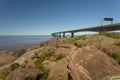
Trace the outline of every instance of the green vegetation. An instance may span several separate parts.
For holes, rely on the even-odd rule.
[[[71,43],[81,39],[84,39],[86,35],[80,35],[82,36],[78,36],[71,38],[67,39],[67,42]]]
[[[1,77],[0,80],[5,80],[5,79],[9,73],[10,72],[3,72],[2,76],[0,76]]]
[[[76,45],[79,49],[80,48],[84,45],[80,44],[75,44],[75,47]]]
[[[65,57],[66,55],[62,53],[60,54],[59,55],[56,60],[59,60]]]
[[[108,55],[113,58],[120,64],[120,53],[109,53]]]
[[[49,59],[53,54],[53,53],[54,52],[50,51],[48,52],[47,52],[41,55],[37,61],[35,62],[36,68],[37,68],[43,71],[44,73],[40,76],[40,80],[46,80],[49,74],[49,70],[44,68],[42,64],[42,62]]]
[[[112,53],[110,52],[106,49],[102,49],[102,51],[106,53],[106,54],[114,59],[118,62],[119,65],[120,63],[120,53],[114,53],[116,52]]]
[[[120,42],[118,42],[113,45],[120,46]]]
[[[120,32],[103,32],[101,33],[100,34],[100,35],[104,35],[110,37],[120,39]]]
[[[120,75],[114,75],[112,76],[108,76],[104,79],[102,80],[119,80],[120,79]]]
[[[38,60],[37,60],[35,64],[36,64],[36,68],[41,69],[42,63],[43,61],[48,60],[53,53],[44,53],[44,54],[40,56]]]
[[[42,80],[46,80],[49,74],[49,70],[48,69],[44,69],[44,73],[41,75],[40,75],[39,79]]]
[[[20,66],[21,68],[25,68],[26,66],[26,64],[21,64]]]

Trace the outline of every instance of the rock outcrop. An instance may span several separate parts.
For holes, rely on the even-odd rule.
[[[117,43],[115,42],[120,42],[120,39],[117,39],[105,36],[101,35],[88,35],[90,36],[85,36],[87,37],[83,40],[84,39],[78,40],[75,42],[76,47],[77,46],[81,46],[82,47],[86,46],[93,45],[97,48],[103,51],[108,54],[109,53],[120,53],[120,47],[119,47],[113,44]]]
[[[103,52],[99,50],[93,46],[89,46],[85,47],[76,49],[72,52],[70,54],[67,59],[68,59],[68,68],[71,75],[73,79],[74,80],[101,80],[108,76],[117,75],[119,75],[120,73],[120,65],[118,65],[118,63],[114,60],[108,56]]]
[[[17,63],[12,63],[7,65],[6,65],[2,67],[0,67],[0,78],[5,79],[8,74],[18,68],[19,68],[20,65]]]
[[[83,38],[84,39],[78,37],[77,38],[72,38],[72,40],[64,38],[54,38],[50,40],[41,42],[40,44],[34,45],[33,45],[26,50],[23,49],[16,53],[11,52],[7,54],[0,54],[0,80],[42,80],[40,79],[45,80],[113,80],[111,79],[119,80],[120,78],[120,65],[114,57],[116,57],[116,55],[112,57],[110,57],[109,53],[117,53],[117,59],[119,59],[120,57],[119,52],[120,54],[120,46],[114,44],[117,42],[120,42],[120,39],[116,39],[108,37],[101,35],[88,35]],[[73,42],[69,42],[69,40],[71,41]]]
[[[43,72],[39,70],[35,69],[31,69],[21,68],[22,69],[18,69],[10,73],[6,78],[6,80],[39,80],[40,76]]]
[[[46,46],[53,47],[57,47],[62,44],[64,44],[66,39],[64,38],[59,39],[61,38],[52,38],[51,40],[40,43],[40,46]]]
[[[66,58],[69,54],[74,46],[70,44],[60,44],[58,47],[58,48],[55,52],[50,58],[49,60],[45,60],[43,63],[43,66],[48,69],[49,69],[49,74],[46,80],[68,80],[68,71],[67,67],[68,63]]]
[[[7,52],[4,52],[0,53],[0,67],[1,67],[14,61],[16,58],[12,55]]]
[[[44,61],[43,63],[44,67],[49,69],[49,74],[46,80],[67,80],[68,71],[67,68],[67,63],[68,65],[66,58],[64,58],[60,60],[55,62],[49,61]]]

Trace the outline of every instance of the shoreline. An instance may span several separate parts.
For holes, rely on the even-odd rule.
[[[14,52],[18,52],[22,50],[24,50],[28,51],[30,48],[39,46],[41,42],[44,42],[42,41],[38,42],[40,43],[35,43],[27,44],[21,47],[15,47],[17,48],[13,47],[15,48],[10,48],[0,49],[0,53],[4,53],[5,51],[5,53]],[[46,41],[48,40],[43,40]]]
[[[35,74],[32,70],[40,71],[44,72],[40,75],[42,77],[39,79],[50,80],[55,80],[59,78],[61,78],[61,80],[67,80],[68,78],[68,74],[72,76],[71,78],[75,80],[83,79],[83,78],[79,77],[80,78],[76,79],[77,75],[76,77],[77,74],[84,77],[84,78],[84,80],[89,79],[88,77],[90,77],[92,79],[98,80],[99,79],[103,80],[105,78],[106,80],[107,76],[110,76],[111,77],[115,75],[119,75],[120,71],[120,61],[117,60],[120,59],[118,55],[115,59],[115,57],[113,57],[119,54],[120,47],[117,45],[112,44],[115,43],[119,41],[120,37],[119,35],[119,38],[113,38],[103,35],[88,35],[84,36],[79,36],[72,38],[67,39],[65,38],[53,38],[49,40],[45,40],[39,44],[34,44],[33,46],[29,46],[27,51],[25,50],[24,49],[15,53],[13,52],[6,53],[4,54],[0,54],[1,56],[0,62],[0,66],[2,66],[0,70],[1,75],[0,76],[1,79],[10,80],[12,79],[15,80],[22,74],[26,74],[29,76],[24,75],[23,76],[25,79],[29,77],[27,76],[34,77],[30,74],[30,75],[27,74],[32,72]],[[87,73],[86,72],[90,73],[88,75],[84,75],[83,73]],[[114,51],[118,53],[115,54],[111,53]],[[109,54],[106,52],[105,51],[105,50],[110,52]],[[110,50],[108,46],[112,47],[111,48]],[[114,55],[114,56],[110,56],[110,54]],[[55,74],[54,77],[53,79],[53,74]],[[14,77],[13,74],[17,76]],[[46,76],[44,79],[43,76]],[[94,74],[95,72],[96,74],[96,75]],[[107,75],[105,74],[108,73]],[[6,70],[7,68],[7,72]]]
[[[3,37],[0,36],[0,52],[5,51],[17,51],[23,49],[27,49],[33,45],[37,45],[41,42],[43,41],[50,40],[52,37],[49,35],[39,35],[41,36],[37,35],[32,35],[34,36],[30,35],[32,36],[28,35],[30,36],[26,36],[22,35],[24,36],[3,36],[5,37],[1,36]]]

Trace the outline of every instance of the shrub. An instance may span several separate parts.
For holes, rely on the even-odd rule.
[[[109,37],[116,38],[120,39],[120,32],[104,32],[100,33],[100,35],[104,35]]]
[[[71,38],[67,39],[67,42],[71,43],[81,39],[84,39],[85,37],[85,35],[80,35],[82,36],[78,36]]]

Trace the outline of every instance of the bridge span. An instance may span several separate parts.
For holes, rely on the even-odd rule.
[[[97,26],[88,28],[78,29],[65,31],[57,32],[50,34],[54,37],[65,37],[66,32],[67,33],[71,33],[71,37],[74,37],[74,33],[79,32],[86,31],[99,32],[100,33],[104,31],[111,31],[120,30],[120,23],[115,23],[117,24],[112,24],[100,26]]]

